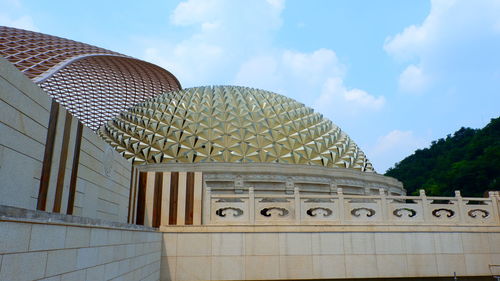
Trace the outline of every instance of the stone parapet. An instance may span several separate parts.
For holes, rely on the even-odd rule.
[[[203,224],[212,225],[301,225],[416,225],[485,225],[500,226],[499,206],[500,202],[498,192],[490,192],[488,198],[472,198],[462,197],[457,190],[455,197],[429,197],[422,191],[420,196],[398,196],[386,195],[385,189],[380,189],[378,195],[354,195],[344,194],[340,187],[335,194],[302,194],[296,187],[292,194],[279,195],[256,193],[251,186],[248,193],[236,194],[214,194],[209,189],[205,192],[204,219]]]
[[[0,280],[14,281],[19,280],[109,280],[117,278],[121,280],[158,280],[160,272],[161,234],[150,228],[96,219],[93,219],[0,206]]]

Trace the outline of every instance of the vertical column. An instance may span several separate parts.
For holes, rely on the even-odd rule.
[[[52,100],[51,109],[49,117],[49,122],[45,145],[45,148],[40,181],[39,191],[37,205],[37,210],[46,211],[46,205],[50,178],[52,162],[53,151],[54,145],[57,126],[57,122],[59,110],[59,104],[54,100]]]
[[[345,224],[345,205],[343,192],[342,188],[337,188],[338,203],[338,207],[339,217],[341,224]]]
[[[141,172],[140,171],[139,176],[137,200],[136,224],[140,225],[144,225],[145,217],[146,192],[147,186],[147,172]]]
[[[496,224],[500,223],[500,209],[499,211],[500,205],[499,207],[500,199],[500,192],[496,191],[497,192],[491,191],[487,194],[489,194],[489,198],[491,199],[492,209],[492,214],[494,221]]]
[[[187,189],[186,191],[187,179],[187,173],[185,172],[179,172],[178,196],[177,200],[178,204],[177,213],[177,225],[185,225],[185,221],[186,201],[186,197]]]
[[[383,188],[379,188],[379,194],[381,198],[380,202],[381,206],[382,218],[383,221],[387,221],[389,220],[388,211],[387,201],[386,194],[385,190]]]
[[[209,186],[204,185],[203,192],[203,204],[202,208],[203,216],[202,224],[210,224],[211,222],[211,211],[212,213],[211,206],[211,191]]]
[[[155,188],[155,172],[147,172],[147,182],[145,202],[145,214],[144,225],[147,226],[152,226],[153,220],[153,207]]]
[[[162,211],[162,200],[163,178],[163,173],[161,172],[156,172],[155,175],[154,190],[153,205],[152,226],[155,227],[159,227],[161,223]]]
[[[76,189],[78,173],[79,161],[81,146],[82,137],[83,129],[83,124],[78,121],[77,124],[77,129],[76,133],[75,144],[73,152],[73,160],[71,173],[70,180],[70,184],[68,198],[67,209],[66,213],[69,215],[72,215],[74,210],[74,204],[76,196]],[[131,171],[134,171],[133,167]],[[132,191],[132,185],[131,188]]]
[[[170,211],[169,201],[170,203],[170,191],[171,173],[167,172],[163,173],[163,184],[161,204],[162,204],[162,212],[160,224],[162,226],[168,225],[169,223]]]
[[[186,187],[185,208],[185,224],[187,225],[191,225],[193,224],[193,220],[194,198],[194,185],[195,177],[194,172],[187,172],[186,175]]]
[[[457,201],[457,204],[459,216],[459,222],[461,223],[465,223],[466,221],[465,205],[462,197],[460,191],[456,190],[455,191],[455,197]]]
[[[202,211],[202,192],[203,180],[203,176],[201,172],[195,172],[194,189],[194,197],[193,216],[193,224],[196,225],[201,225]]]
[[[420,189],[419,192],[420,197],[422,204],[423,217],[424,221],[430,221],[430,211],[428,202],[425,191],[424,189]]]
[[[249,214],[250,224],[253,225],[255,224],[255,198],[254,187],[249,187]]]
[[[53,212],[60,213],[61,209],[63,194],[64,183],[66,168],[66,164],[68,156],[68,151],[70,138],[72,118],[71,114],[70,114],[66,110],[65,119],[62,139],[61,150],[59,157],[59,163],[57,177],[55,195],[54,199]]]
[[[169,212],[169,225],[176,225],[177,223],[177,211],[178,201],[179,177],[179,173],[177,172],[171,172],[170,191]]]
[[[295,220],[296,224],[300,224],[301,222],[301,203],[300,196],[299,187],[294,187],[294,196],[295,214]]]

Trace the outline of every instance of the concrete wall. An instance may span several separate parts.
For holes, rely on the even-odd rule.
[[[53,158],[48,162],[45,153],[53,104],[51,98],[29,79],[6,60],[0,57],[0,205],[14,206],[33,210],[37,208],[37,204],[44,161],[51,163],[48,167],[48,188],[46,204],[41,210],[66,213],[67,209],[74,163],[77,163],[76,182],[76,193],[73,214],[82,216],[127,222],[129,194],[132,165],[113,150],[92,131],[84,127],[60,105],[57,111],[55,130],[54,146],[50,154]],[[75,150],[80,141],[79,160],[76,156]],[[56,199],[56,189],[60,186],[60,200]],[[55,205],[56,201],[61,203],[58,211]],[[81,135],[77,134],[80,125]],[[66,149],[63,148],[66,140]]]
[[[393,226],[328,226],[253,226],[212,227],[208,226],[171,226],[164,227],[161,272],[161,280],[246,280],[347,278],[422,277],[453,276],[454,272],[459,276],[490,276],[494,274],[500,275],[500,227],[450,227],[412,226],[405,227]]]
[[[0,280],[14,281],[21,280],[113,280],[159,280],[160,268],[161,234],[150,229],[110,223],[97,220],[80,219],[82,223],[78,223],[79,218],[62,215],[56,217],[52,214],[40,212],[31,212],[25,218],[1,216],[2,210],[7,209],[0,206]],[[41,213],[45,215],[43,219],[27,217],[38,217]],[[65,222],[63,217],[71,218],[70,222]]]

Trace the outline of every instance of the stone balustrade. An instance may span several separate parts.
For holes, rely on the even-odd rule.
[[[500,197],[499,192],[490,192],[488,198],[476,198],[462,197],[459,191],[455,191],[455,197],[434,197],[426,196],[425,191],[421,190],[419,196],[395,196],[387,195],[384,189],[380,189],[378,195],[351,195],[343,194],[342,189],[338,188],[336,194],[306,195],[300,193],[297,187],[292,194],[260,194],[255,192],[252,187],[247,193],[239,194],[214,194],[208,189],[203,210],[204,216],[203,224],[212,225],[339,225],[393,224],[404,225],[500,225],[500,218],[499,211]]]

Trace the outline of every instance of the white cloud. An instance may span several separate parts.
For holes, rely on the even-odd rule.
[[[320,49],[310,53],[304,53],[287,50],[283,50],[270,55],[254,57],[242,64],[233,82],[239,85],[245,85],[274,91],[296,99],[309,105],[328,116],[333,112],[339,115],[355,116],[368,111],[378,111],[386,104],[383,96],[376,97],[361,89],[348,89],[344,84],[345,66],[338,59],[334,51],[327,49]]]
[[[473,1],[461,0],[432,0],[430,13],[421,24],[407,26],[401,33],[387,38],[384,45],[384,50],[398,61],[410,63],[400,76],[399,83],[399,89],[403,92],[424,92],[441,81],[443,87],[464,88],[459,85],[470,78],[468,74],[480,74],[477,79],[485,79],[499,69],[498,64],[499,60],[498,51],[500,44],[500,1],[494,0],[477,0]],[[472,83],[485,84],[479,80]]]
[[[400,74],[399,81],[399,87],[400,91],[408,93],[422,93],[426,88],[429,82],[429,78],[426,75],[421,68],[411,64]]]
[[[355,89],[347,89],[344,84],[342,79],[339,77],[330,77],[324,82],[320,96],[315,101],[315,108],[327,112],[332,109],[338,113],[347,114],[352,116],[361,113],[366,113],[366,111],[380,110],[385,105],[385,98],[381,96],[376,97],[367,93],[366,91],[354,88]]]
[[[412,130],[405,131],[399,130],[394,130],[380,137],[379,137],[374,147],[369,152],[370,159],[379,172],[383,172],[394,165],[397,162],[412,154],[417,149],[423,148],[429,144],[429,141],[425,139],[427,138],[416,136]]]
[[[188,36],[172,44],[171,39],[147,41],[145,49],[144,58],[154,62],[172,71],[185,86],[193,86],[203,84],[225,83],[229,77],[222,78],[221,73],[236,72],[241,64],[253,54],[260,53],[267,53],[272,47],[271,41],[274,33],[282,24],[281,13],[286,3],[282,0],[266,0],[254,1],[250,4],[242,1],[222,0],[187,0],[178,4],[170,16],[170,22],[179,29],[190,28],[194,31]]]
[[[18,0],[0,0],[0,5],[2,8],[0,12],[0,25],[12,27],[34,31],[39,31],[34,22],[31,16],[25,14],[23,10],[22,3]]]

